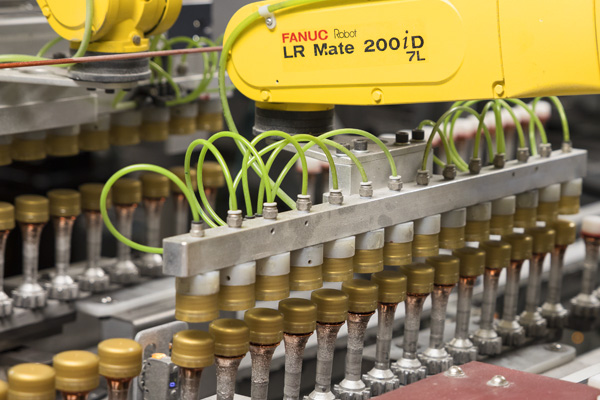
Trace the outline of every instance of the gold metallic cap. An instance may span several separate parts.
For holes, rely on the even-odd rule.
[[[312,292],[311,299],[317,306],[317,321],[321,323],[337,323],[344,322],[347,317],[349,299],[347,294],[339,290],[331,289],[320,289]]]
[[[407,277],[402,273],[395,271],[389,271],[385,270],[372,274],[371,280],[378,285],[378,303],[391,303],[395,304],[403,301],[406,299],[407,285]]]
[[[8,395],[11,400],[31,399],[40,400],[54,400],[56,396],[55,389],[55,373],[54,369],[44,364],[30,363],[16,365],[8,370],[8,382],[9,388]]]
[[[501,269],[506,268],[510,265],[511,255],[511,247],[510,243],[502,241],[486,241],[479,244],[479,248],[485,251],[486,255],[486,268],[493,269]]]
[[[434,268],[427,264],[423,263],[413,263],[408,265],[400,267],[397,269],[407,277],[407,294],[429,294],[433,290],[434,278]]]
[[[91,152],[108,150],[110,147],[110,135],[109,131],[88,131],[82,130],[79,136],[79,147],[81,151],[87,151]]]
[[[182,166],[177,166],[175,167],[171,167],[169,170],[177,176],[185,184],[186,180],[185,179],[185,168]],[[190,171],[190,175],[192,183],[192,187],[197,191],[197,180],[196,171],[192,168]],[[177,186],[174,182],[170,181],[170,187],[172,192],[177,193],[182,193],[181,189]]]
[[[322,267],[323,281],[326,282],[343,282],[349,279],[352,279],[354,271],[353,268],[353,257],[349,257],[347,258],[324,258]]]
[[[163,142],[167,140],[169,135],[169,121],[156,121],[154,122],[144,121],[140,129],[141,140],[147,142]]]
[[[54,356],[53,361],[53,367],[56,373],[56,389],[62,392],[71,393],[89,392],[97,388],[99,384],[99,360],[98,356],[90,352],[84,351],[65,351]]]
[[[383,248],[383,263],[390,266],[397,267],[408,264],[412,263],[412,242],[400,243],[394,243],[386,242]]]
[[[100,198],[104,185],[99,183],[87,183],[79,186],[79,191],[81,194],[81,206],[83,210],[96,211],[100,211]],[[107,208],[110,208],[112,204],[112,192],[109,192],[106,200]]]
[[[508,235],[502,236],[502,240],[510,244],[511,246],[511,260],[520,261],[530,259],[532,255],[532,251],[533,239],[530,235],[519,233],[514,233]]]
[[[313,267],[295,266],[290,266],[290,271],[289,280],[290,290],[297,291],[306,291],[318,289],[323,286],[323,282],[322,265],[318,265]]]
[[[555,246],[566,246],[571,244],[575,242],[576,238],[576,227],[575,223],[571,221],[563,220],[559,219],[554,222],[551,227],[556,231],[555,242]]]
[[[176,333],[173,337],[171,353],[171,361],[176,365],[183,368],[198,369],[208,367],[214,363],[214,356],[215,346],[212,336],[207,332],[196,330],[185,330]]]
[[[117,339],[108,339],[99,343],[98,348],[98,355],[100,359],[99,370],[100,375],[105,377],[114,379],[133,378],[140,374],[142,367],[142,349],[141,345],[134,341],[129,339],[115,338]]]
[[[49,219],[49,202],[47,198],[39,195],[22,195],[15,198],[15,218],[17,222],[32,223],[46,223]]]
[[[47,155],[57,157],[65,157],[74,156],[79,154],[79,134],[73,135],[63,135],[49,134],[46,138],[46,147]]]
[[[74,217],[81,214],[81,196],[78,191],[69,189],[56,189],[48,192],[47,196],[49,200],[50,214],[51,216],[64,217]]]
[[[141,181],[133,179],[125,178],[121,178],[115,182],[112,188],[112,199],[114,204],[124,205],[128,205],[140,203],[142,199],[142,194]]]
[[[135,145],[139,144],[141,140],[140,137],[141,135],[139,126],[126,126],[112,125],[110,130],[109,137],[109,141],[112,146],[128,146]]]
[[[218,162],[205,162],[202,167],[202,175],[203,185],[208,188],[220,188],[225,186],[225,180],[222,168]]]
[[[190,135],[196,132],[197,128],[196,121],[196,117],[188,118],[184,118],[173,116],[169,123],[170,135]]]
[[[243,356],[249,351],[249,338],[250,332],[246,323],[242,320],[222,318],[224,319],[218,319],[210,323],[209,328],[209,333],[213,336],[215,347],[215,356],[232,357],[238,357]]]
[[[558,218],[559,210],[559,202],[541,202],[540,200],[537,210],[537,220],[545,222],[547,224],[551,224]]]
[[[559,204],[559,214],[564,215],[574,215],[579,213],[580,209],[580,196],[561,196]]]
[[[426,263],[434,268],[434,285],[455,285],[459,279],[459,275],[460,261],[458,257],[447,255],[438,255],[426,259]]]
[[[460,259],[460,271],[459,273],[461,277],[472,277],[482,275],[484,271],[486,258],[485,251],[479,249],[468,247],[454,250],[452,254]]]
[[[490,234],[495,235],[506,235],[512,233],[514,226],[514,214],[510,215],[492,215],[490,223]]]
[[[250,343],[261,345],[268,345],[277,344],[282,341],[283,335],[284,321],[282,313],[276,310],[267,308],[254,308],[245,312],[244,319],[250,330]]]
[[[8,165],[12,163],[11,150],[11,146],[8,142],[7,144],[0,144],[0,166],[3,166]]]
[[[486,221],[467,221],[465,228],[465,240],[472,242],[481,242],[489,239],[490,231],[490,225],[491,219]]]
[[[311,333],[316,329],[317,307],[315,303],[307,299],[293,298],[289,298],[279,302],[279,310],[283,315],[284,324],[283,331],[290,334],[307,334]]]
[[[0,381],[0,400],[7,400],[8,396],[8,384],[5,382],[1,380]]]
[[[415,234],[412,244],[412,257],[427,257],[439,254],[439,234],[427,234],[429,235],[421,234]]]
[[[0,202],[0,231],[12,230],[15,226],[15,214],[14,207],[12,204],[5,202]]]
[[[525,233],[533,237],[533,245],[532,250],[533,254],[541,254],[551,252],[554,246],[555,240],[555,230],[547,227],[535,227],[533,228],[529,228],[525,230]]]
[[[228,286],[224,285],[220,285],[218,296],[218,305],[220,310],[227,311],[241,311],[251,309],[255,304],[255,284],[247,284],[249,285]]]
[[[517,208],[514,217],[514,226],[520,228],[526,228],[535,227],[536,225],[537,211],[537,207],[533,208]]]
[[[353,267],[354,273],[372,273],[383,270],[383,248],[378,248],[380,249],[362,250],[358,249],[355,251],[355,255],[353,259]]]
[[[140,177],[142,184],[142,189],[143,197],[148,198],[165,198],[169,196],[170,192],[170,179],[163,175],[155,173],[145,173]]]
[[[465,226],[461,227],[442,227],[440,231],[439,238],[439,247],[445,249],[451,250],[464,247],[465,243]]]
[[[216,293],[208,295],[185,295],[177,293],[175,299],[175,319],[191,323],[209,322],[219,317],[218,300],[218,294]]]
[[[257,275],[255,285],[255,297],[257,301],[278,301],[289,297],[290,289],[290,274],[285,274],[283,275],[276,275],[272,276],[266,275]]]
[[[368,313],[373,312],[377,309],[378,293],[378,286],[374,282],[362,279],[354,279],[343,282],[341,290],[348,295],[349,299],[348,304],[348,311],[354,313]]]
[[[33,140],[21,139],[16,136],[11,144],[11,158],[16,161],[33,161],[42,160],[46,158],[46,154],[45,139],[37,140]]]

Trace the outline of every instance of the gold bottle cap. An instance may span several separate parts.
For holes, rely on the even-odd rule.
[[[484,250],[468,247],[457,249],[453,251],[452,255],[458,257],[460,260],[460,271],[459,273],[461,277],[475,277],[483,274],[485,266],[486,256]]]
[[[11,147],[10,143],[0,143],[0,166],[4,166],[9,165],[12,163],[11,151]]]
[[[96,211],[100,211],[100,198],[104,185],[100,183],[87,183],[79,186],[79,191],[81,194],[81,206],[83,210]],[[110,208],[112,204],[112,192],[109,192],[106,200],[107,208]]]
[[[357,249],[354,256],[353,261],[353,269],[354,273],[372,273],[377,272],[383,270],[383,252],[384,254],[383,248],[378,248],[380,249],[362,250]]]
[[[47,196],[49,200],[50,214],[51,216],[62,217],[75,217],[81,214],[81,196],[78,191],[69,189],[55,189],[48,192]]]
[[[479,244],[479,248],[485,251],[486,255],[486,268],[493,269],[501,269],[506,268],[510,265],[511,255],[511,246],[509,243],[502,241],[486,241]]]
[[[582,192],[582,179],[578,178],[561,184],[561,197],[559,203],[559,213],[563,215],[573,215],[579,213],[580,205],[580,199]]]
[[[579,213],[580,209],[580,196],[562,196],[559,203],[559,215],[575,215]]]
[[[349,299],[347,294],[339,290],[331,289],[320,289],[312,292],[311,299],[317,306],[317,321],[321,323],[340,323],[345,321],[347,317]]]
[[[349,279],[352,279],[354,271],[353,257],[346,258],[324,258],[322,268],[322,278],[324,282],[343,282]]]
[[[276,310],[267,308],[254,308],[245,312],[244,319],[250,330],[250,343],[261,345],[268,345],[277,344],[281,341],[283,337],[284,321],[282,313]]]
[[[252,284],[233,286],[221,285],[218,295],[218,306],[221,311],[240,311],[247,310],[254,307],[256,299],[255,294],[256,289],[254,283]]]
[[[289,297],[290,289],[290,273],[283,275],[261,275],[257,274],[255,286],[255,296],[257,301],[278,301]]]
[[[79,147],[81,151],[91,152],[108,150],[110,147],[110,134],[108,130],[104,131],[90,131],[82,130],[79,136]]]
[[[439,234],[415,234],[412,244],[412,257],[425,257],[434,256],[439,253]]]
[[[112,125],[109,135],[109,141],[110,145],[118,147],[127,146],[138,145],[141,141],[141,136],[140,127],[134,126],[124,126]]]
[[[576,238],[576,226],[574,222],[560,219],[555,221],[552,227],[555,231],[556,234],[555,239],[555,246],[566,246],[571,244],[575,242]]]
[[[454,285],[458,282],[459,278],[460,261],[457,257],[449,255],[440,255],[427,258],[426,263],[434,268],[434,285]]]
[[[112,188],[112,199],[114,204],[125,205],[130,205],[140,203],[142,199],[142,186],[141,181],[133,179],[125,178],[121,178],[115,182]]]
[[[11,400],[23,400],[27,399],[44,400],[54,400],[56,395],[55,390],[55,373],[54,369],[44,364],[30,363],[16,365],[8,370],[8,383],[9,387],[8,396]]]
[[[45,138],[37,140],[32,140],[16,137],[11,144],[11,158],[16,161],[34,161],[46,159],[46,153]]]
[[[15,214],[14,207],[12,204],[5,202],[0,202],[0,231],[12,230],[15,226]]]
[[[386,242],[384,246],[383,252],[384,258],[384,264],[390,266],[398,266],[410,264],[412,261],[412,241],[410,242],[398,243]]]
[[[373,312],[377,309],[378,293],[378,286],[374,282],[362,279],[354,279],[343,282],[341,290],[348,295],[348,311],[354,313],[368,313]]]
[[[541,200],[537,209],[537,215],[536,220],[544,222],[547,224],[551,224],[558,218],[559,212],[559,202],[543,202]]]
[[[114,379],[133,378],[140,374],[142,367],[142,349],[141,345],[134,341],[129,339],[115,338],[117,339],[108,339],[99,343],[98,348],[98,355],[100,359],[99,370],[100,375],[105,377]]]
[[[1,380],[0,381],[0,400],[7,400],[8,396],[8,384],[5,382]]]
[[[203,185],[207,188],[220,188],[225,186],[225,180],[222,168],[218,162],[211,161],[203,163],[202,171],[202,175]]]
[[[22,195],[15,198],[15,217],[16,221],[26,223],[46,223],[49,219],[49,200],[45,197],[37,195]]]
[[[427,264],[423,263],[413,263],[408,265],[399,267],[398,270],[407,277],[407,294],[429,294],[433,290],[434,278],[434,268]]]
[[[169,170],[177,176],[184,184],[186,183],[185,176],[185,168],[182,166],[177,166],[175,167],[171,167]],[[191,168],[190,173],[192,184],[194,191],[197,190],[197,183],[196,170],[193,168]],[[170,188],[173,193],[182,193],[181,189],[177,186],[174,182],[170,181]]]
[[[97,388],[99,384],[99,360],[98,356],[90,352],[84,351],[65,351],[54,356],[53,361],[53,366],[56,373],[56,389],[62,392],[71,393],[84,393],[89,392]]]
[[[318,289],[323,286],[323,282],[322,265],[317,265],[313,267],[301,266],[291,266],[289,278],[290,290],[295,291],[306,291]]]
[[[514,220],[514,226],[521,228],[528,228],[536,226],[537,209],[539,202],[539,194],[537,190],[527,191],[516,196],[516,210]]]
[[[400,303],[406,299],[407,285],[407,277],[403,274],[397,271],[389,271],[385,270],[372,274],[371,280],[378,285],[378,302],[392,304]]]
[[[78,135],[62,135],[48,134],[46,141],[46,145],[47,155],[55,157],[67,157],[74,156],[79,154],[79,140]]]
[[[465,226],[461,227],[442,227],[440,231],[439,238],[439,247],[445,249],[451,250],[464,247],[465,243]]]
[[[485,241],[489,239],[490,232],[490,228],[491,216],[490,220],[482,221],[467,221],[465,229],[465,240],[472,242],[478,242]]]
[[[493,215],[490,222],[490,234],[495,235],[507,235],[513,232],[514,226],[514,215]]]
[[[218,293],[203,295],[186,295],[177,293],[175,300],[175,319],[191,323],[209,322],[219,317],[218,300]]]
[[[317,307],[315,303],[307,299],[293,298],[288,298],[279,302],[279,310],[283,315],[284,324],[283,331],[289,334],[307,334],[311,333],[316,329]]]
[[[183,368],[198,369],[208,367],[214,363],[214,357],[215,345],[212,336],[207,332],[196,330],[185,330],[176,333],[173,337],[171,353],[171,361],[176,365]]]
[[[551,252],[554,247],[555,241],[555,230],[547,227],[535,227],[533,228],[529,228],[525,230],[525,233],[532,236],[533,240],[533,245],[532,250],[533,254],[541,254]]]
[[[147,122],[145,121],[142,125],[140,129],[140,137],[142,141],[147,142],[163,142],[167,140],[169,135],[169,122],[163,122],[159,121],[155,122]]]
[[[533,238],[529,235],[524,234],[520,233],[511,233],[513,234],[506,235],[502,237],[502,240],[510,244],[511,246],[511,260],[519,261],[531,259],[532,254]]]
[[[148,198],[165,198],[169,196],[170,192],[170,179],[163,175],[155,173],[145,173],[140,177],[142,184],[142,191],[143,197]]]
[[[225,357],[240,357],[245,355],[249,349],[249,338],[250,332],[246,323],[242,320],[222,318],[224,319],[218,319],[210,323],[209,328],[209,333],[213,336],[215,347],[215,355]]]

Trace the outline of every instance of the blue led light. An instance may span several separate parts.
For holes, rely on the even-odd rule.
[[[175,388],[176,386],[176,382],[170,382],[169,385],[170,388]]]

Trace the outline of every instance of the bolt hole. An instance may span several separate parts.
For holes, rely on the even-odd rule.
[[[514,172],[512,172],[512,177],[515,177],[516,173]]]
[[[273,227],[270,232],[272,233],[270,234],[275,234],[275,230]]]
[[[232,279],[230,278],[232,277],[228,276],[226,277],[227,281],[230,281]]]
[[[279,80],[276,80],[276,84],[279,84]]]
[[[307,222],[306,220],[304,223],[305,226],[308,226],[309,224],[308,220]]]
[[[539,169],[539,168],[537,165],[535,168],[536,173],[538,171]]]
[[[312,260],[310,258],[308,261],[309,266],[310,265],[312,264]]]

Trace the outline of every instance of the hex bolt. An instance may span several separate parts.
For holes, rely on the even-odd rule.
[[[405,303],[405,319],[403,343],[403,356],[391,366],[392,371],[397,375],[401,385],[407,385],[418,381],[425,378],[427,374],[427,368],[421,364],[417,356],[417,345],[420,322],[423,305],[426,299],[433,289],[434,277],[434,270],[431,266],[421,263],[415,263],[399,267],[399,271],[407,276],[407,295]]]
[[[517,157],[518,162],[523,163],[527,163],[530,156],[530,152],[528,147],[523,147],[525,148],[518,148],[517,151]]]
[[[559,220],[554,223],[553,227],[556,232],[554,247],[551,254],[551,264],[550,275],[548,283],[548,293],[546,299],[541,308],[541,314],[547,321],[548,328],[561,331],[566,325],[568,315],[568,311],[561,305],[561,294],[563,275],[564,257],[567,247],[576,241],[576,227],[573,222],[565,220]]]
[[[539,145],[539,154],[541,158],[547,158],[551,157],[552,152],[552,148],[550,143],[543,143]]]
[[[471,158],[468,165],[469,170],[470,174],[475,175],[479,174],[482,168],[482,160],[479,158]]]
[[[457,170],[456,165],[452,164],[447,164],[444,168],[442,174],[445,180],[453,180],[455,179],[457,174]]]
[[[257,400],[267,400],[268,394],[270,365],[274,353],[283,338],[283,332],[284,322],[282,313],[276,310],[265,308],[255,308],[245,312],[244,319],[250,330],[250,353],[252,362],[251,381],[251,398]]]
[[[263,218],[267,220],[276,220],[278,215],[278,211],[277,204],[276,202],[269,203],[271,202],[267,202],[263,204]]]
[[[328,200],[329,204],[334,205],[342,205],[343,203],[343,195],[341,190],[339,189],[331,189],[329,193],[329,197]]]
[[[39,244],[42,231],[49,219],[49,203],[46,197],[34,195],[18,196],[15,200],[15,218],[19,225],[21,232],[23,243],[22,249],[23,255],[23,283],[12,292],[13,304],[16,307],[32,309],[41,308],[46,305],[47,297],[47,293],[38,282]]]
[[[349,144],[351,143],[343,142],[345,143],[340,143],[341,146],[348,150],[351,150],[352,148],[353,147]],[[336,148],[336,150],[335,154],[338,156],[346,156],[345,152],[338,148]]]
[[[229,228],[241,228],[242,226],[243,220],[242,211],[240,210],[228,210],[228,213],[226,221]]]
[[[297,196],[296,207],[297,211],[306,212],[310,212],[312,205],[311,195],[304,195],[300,194]]]
[[[398,131],[395,136],[395,144],[398,145],[406,145],[410,144],[410,135],[411,135],[410,131],[401,130],[403,131]]]
[[[136,342],[130,339],[115,338],[102,341],[98,345],[99,367],[99,374],[106,378],[108,389],[108,400],[128,400],[132,380],[139,375],[142,369],[142,346]]]
[[[525,311],[523,311],[519,317],[519,323],[524,327],[527,337],[540,338],[546,336],[547,332],[547,322],[542,316],[538,308],[540,302],[541,282],[541,277],[543,262],[547,254],[553,250],[555,239],[555,230],[541,227],[532,228],[526,229],[525,232],[533,237],[532,257],[530,261],[529,276],[526,297]]]
[[[370,390],[372,396],[377,396],[389,392],[398,388],[401,383],[390,368],[390,355],[393,331],[393,325],[395,313],[398,304],[406,299],[407,277],[401,273],[396,271],[381,271],[372,274],[371,280],[378,285],[378,297],[377,312],[378,316],[376,350],[375,362],[374,366],[367,374],[363,374],[362,379]]]
[[[56,374],[55,378],[56,388],[61,394],[63,399],[74,400],[87,400],[89,393],[97,388],[99,383],[99,360],[98,356],[90,352],[84,351],[65,351],[54,356],[52,362],[54,370]]]
[[[378,290],[378,286],[374,283],[366,280],[358,279],[353,279],[342,283],[342,291],[348,295],[349,301],[347,322],[348,326],[347,347],[345,366],[345,378],[339,384],[334,386],[333,391],[337,398],[343,400],[366,400],[370,398],[371,394],[369,389],[361,379],[361,372],[364,344],[364,338],[368,323],[377,308]]]
[[[132,39],[132,41],[134,45],[139,46],[141,43],[141,37],[138,35],[134,35]]]
[[[401,190],[403,186],[403,182],[402,181],[401,176],[397,175],[398,176],[390,176],[388,180],[388,188],[393,191],[399,191]]]
[[[502,339],[503,344],[510,347],[517,347],[522,346],[525,342],[525,329],[517,322],[517,314],[520,279],[520,274],[524,261],[530,259],[532,255],[532,250],[533,238],[525,234],[516,233],[503,236],[503,240],[507,242],[511,245],[511,259],[510,264],[507,269],[507,273],[502,318],[496,323],[495,328],[496,332]]]
[[[2,318],[12,314],[12,307],[13,303],[11,298],[7,295],[3,289],[4,283],[5,257],[5,252],[7,239],[10,232],[15,226],[15,217],[14,208],[12,204],[4,202],[0,202],[0,318]]]
[[[200,391],[200,381],[203,370],[214,363],[214,356],[215,346],[214,341],[209,333],[197,330],[185,330],[177,332],[173,337],[171,352],[171,362],[178,366],[179,384],[179,398],[182,400],[198,400]]]
[[[364,152],[368,151],[368,141],[367,139],[359,138],[360,139],[355,139],[352,141],[353,145],[353,150],[357,152]]]
[[[586,254],[583,266],[583,272],[581,289],[579,294],[571,300],[571,313],[574,318],[588,320],[598,317],[600,310],[600,301],[593,292],[596,286],[598,265],[600,246],[600,216],[585,216],[582,223],[581,234],[584,240],[586,249]]]
[[[477,349],[469,338],[469,324],[471,311],[473,288],[477,277],[483,274],[486,256],[484,250],[466,247],[465,248],[454,250],[452,254],[460,259],[460,266],[458,288],[458,298],[455,333],[454,338],[446,344],[446,349],[452,356],[455,365],[461,365],[476,360],[477,354]]]
[[[425,133],[423,129],[413,129],[411,133],[412,135],[411,134],[412,141],[416,141],[421,142],[425,140]]]
[[[339,330],[344,324],[348,314],[348,295],[341,291],[333,289],[320,289],[312,292],[311,299],[317,306],[317,339],[318,343],[315,388],[308,396],[304,396],[304,400],[334,399],[334,396],[331,391],[331,382],[335,344]]]
[[[120,178],[113,186],[112,191],[113,201],[117,218],[117,228],[126,238],[132,238],[133,221],[133,217],[138,205],[142,200],[142,189],[140,181],[126,178]],[[133,284],[139,281],[139,271],[136,265],[132,262],[131,248],[127,245],[119,241],[117,244],[117,262],[109,273],[111,282],[128,285]]]
[[[495,169],[500,169],[504,168],[505,164],[505,155],[504,153],[500,153],[495,155],[493,160],[493,164]]]
[[[484,250],[486,254],[486,266],[484,274],[483,302],[481,307],[480,328],[473,335],[472,340],[481,355],[495,355],[500,354],[502,347],[502,339],[493,328],[499,277],[500,277],[502,270],[510,265],[511,253],[511,244],[501,241],[486,241],[479,244],[480,249]]]
[[[428,375],[434,375],[447,370],[453,363],[452,356],[445,350],[443,340],[446,317],[446,311],[450,294],[457,283],[459,278],[459,266],[460,260],[456,257],[448,255],[441,255],[439,256],[429,257],[426,262],[433,267],[435,271],[432,295],[432,302],[429,346],[423,353],[419,354],[419,359],[423,365],[427,368]]]
[[[100,208],[100,195],[103,188],[102,184],[89,183],[81,185],[79,188],[81,195],[81,204],[86,224],[86,250],[87,260],[86,267],[83,273],[77,277],[80,290],[95,293],[99,293],[107,290],[110,284],[109,277],[100,266],[102,243],[102,233],[103,223]],[[107,207],[111,207],[111,197],[107,196]]]
[[[423,186],[427,186],[429,183],[430,179],[430,175],[428,170],[418,170],[417,173],[416,180],[417,184]]]
[[[246,323],[240,320],[223,318],[211,322],[209,326],[209,332],[214,339],[215,351],[216,379],[216,400],[233,400],[235,395],[235,388],[238,369],[241,361],[249,350],[249,329]]]
[[[284,379],[283,400],[295,400],[299,399],[301,384],[302,366],[304,351],[309,338],[313,333],[316,327],[317,307],[315,303],[307,299],[289,298],[279,302],[279,310],[283,315],[283,338],[285,346],[285,372]]]
[[[145,214],[146,224],[146,241],[149,246],[156,247],[162,247],[160,234],[161,230],[161,221],[162,211],[167,198],[170,194],[170,180],[165,176],[155,173],[146,173],[141,176],[142,188],[142,201]],[[138,265],[142,276],[159,277],[163,276],[162,270],[163,262],[163,257],[159,254],[144,253],[138,260]]]
[[[360,183],[359,192],[359,196],[362,198],[372,198],[373,196],[373,188],[371,180],[366,182],[362,182]]]

